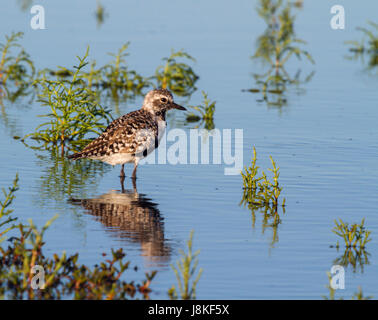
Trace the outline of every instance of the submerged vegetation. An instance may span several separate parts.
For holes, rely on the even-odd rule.
[[[356,248],[356,247],[364,249],[367,243],[371,241],[370,237],[371,232],[366,229],[364,225],[366,219],[362,219],[361,224],[354,224],[350,225],[342,221],[342,219],[339,219],[339,223],[336,219],[335,222],[335,226],[332,231],[338,236],[343,238],[346,248]]]
[[[131,92],[135,95],[136,94],[141,94],[143,89],[150,86],[150,84],[147,79],[144,78],[135,71],[127,68],[125,57],[129,55],[126,52],[129,46],[129,43],[126,43],[119,49],[117,54],[109,53],[114,59],[109,63],[101,68],[102,80],[100,85],[104,88],[110,88],[113,97],[118,97],[118,92],[123,93]]]
[[[273,227],[273,238],[272,245],[278,240],[277,229],[278,226],[281,222],[281,218],[278,210],[279,204],[282,208],[284,214],[285,212],[285,205],[286,199],[283,198],[281,205],[279,199],[283,188],[279,185],[279,167],[277,167],[275,162],[272,157],[270,157],[272,168],[267,169],[273,173],[272,182],[263,170],[259,176],[259,166],[257,166],[257,156],[256,149],[253,147],[253,156],[250,167],[244,167],[244,172],[241,172],[243,180],[243,196],[240,205],[248,206],[252,213],[253,225],[254,227],[256,218],[255,213],[256,210],[263,212],[263,232],[266,227]]]
[[[8,98],[12,100],[21,95],[26,95],[25,91],[32,83],[35,72],[35,67],[29,56],[18,42],[23,36],[22,32],[13,33],[9,36],[5,36],[6,40],[5,43],[0,43],[0,53],[1,57],[0,64],[0,97],[4,95]],[[19,51],[14,55],[13,50]]]
[[[341,218],[339,221],[335,220],[335,226],[332,231],[344,240],[345,248],[344,253],[339,257],[334,260],[334,264],[338,264],[348,268],[349,264],[353,269],[353,272],[357,272],[359,266],[362,273],[364,271],[364,266],[370,264],[369,259],[370,254],[366,250],[366,244],[371,241],[370,234],[372,233],[365,228],[365,219],[362,219],[360,224],[356,224],[349,225],[349,223],[345,223]],[[335,247],[338,252],[340,246],[338,241]]]
[[[205,129],[210,130],[215,129],[214,120],[215,106],[216,102],[214,101],[212,102],[208,97],[207,93],[203,91],[202,92],[203,97],[203,101],[202,105],[194,106],[189,106],[193,109],[199,112],[199,116],[198,114],[190,113],[188,113],[186,118],[187,122],[196,122],[201,121],[200,126],[203,122],[204,124]]]
[[[329,292],[329,295],[327,296],[321,296],[326,300],[335,300],[336,289],[332,288],[331,284],[332,278],[332,276],[329,271],[328,273],[327,271],[328,283],[326,286]],[[352,297],[351,299],[354,300],[369,300],[373,299],[373,296],[364,296],[363,292],[361,287],[358,287],[358,292],[355,292]],[[338,299],[340,300],[344,300],[343,296]]]
[[[105,9],[99,0],[97,0],[97,6],[96,10],[95,15],[97,22],[97,27],[100,27],[104,22],[105,18],[107,15]]]
[[[14,224],[10,226],[10,223],[18,219],[14,218],[9,215],[14,211],[11,209],[7,209],[12,203],[15,197],[15,192],[19,189],[18,184],[18,173],[14,179],[13,186],[9,188],[8,192],[3,188],[2,190],[4,198],[2,202],[0,199],[0,244],[4,241],[6,237],[5,235],[11,230],[15,228]]]
[[[100,134],[102,129],[106,128],[107,122],[111,121],[110,110],[101,106],[95,93],[85,85],[85,83],[80,76],[81,69],[87,64],[85,61],[88,55],[88,49],[83,58],[78,57],[78,65],[70,80],[50,80],[43,78],[36,80],[36,84],[43,88],[38,96],[41,103],[46,106],[50,107],[51,112],[41,116],[48,118],[48,121],[43,123],[37,127],[35,132],[27,135],[23,138],[31,137],[41,143],[43,143],[43,147],[47,149],[56,148],[60,147],[62,155],[67,145],[74,147],[77,145],[82,145],[88,142],[87,133],[93,133]]]
[[[181,298],[182,300],[195,299],[196,297],[196,286],[204,269],[200,268],[195,279],[191,280],[195,275],[197,269],[198,263],[198,258],[199,250],[193,253],[192,250],[193,235],[194,231],[191,231],[189,240],[187,242],[188,252],[186,253],[180,249],[181,259],[176,262],[177,268],[173,265],[171,266],[175,273],[177,280],[177,282],[179,293],[174,285],[171,288],[168,292],[169,297],[172,299],[176,299]]]
[[[285,66],[292,56],[296,56],[300,60],[303,56],[312,63],[315,63],[310,53],[302,48],[306,42],[296,37],[294,27],[295,16],[293,15],[290,2],[281,0],[260,0],[257,10],[259,16],[263,18],[267,26],[265,32],[257,39],[257,48],[252,58],[259,60],[268,65],[268,70],[262,73],[253,73],[258,88],[252,88],[244,91],[263,94],[263,101],[266,101],[269,106],[276,106],[280,107],[286,104],[286,98],[283,96],[287,89],[288,85],[297,85],[310,81],[314,73],[310,73],[304,80],[300,80],[301,72],[299,68],[293,77],[286,71]]]
[[[162,59],[165,61],[165,64],[160,66],[156,69],[155,76],[157,83],[157,87],[165,88],[180,96],[188,96],[192,94],[196,89],[195,84],[199,77],[196,75],[191,66],[184,62],[177,61],[177,59],[189,60],[190,61],[195,62],[195,59],[187,53],[182,50],[175,52],[173,49],[170,56]]]
[[[106,299],[149,298],[150,284],[157,272],[146,273],[143,281],[139,283],[123,280],[126,271],[130,266],[130,262],[124,260],[125,254],[122,249],[112,250],[111,257],[92,268],[78,263],[79,254],[67,256],[65,252],[60,256],[56,253],[51,257],[46,257],[43,250],[45,243],[44,237],[45,233],[55,218],[49,220],[40,231],[30,219],[28,224],[9,225],[17,219],[9,217],[10,211],[4,211],[13,202],[14,194],[18,188],[18,178],[17,176],[8,194],[4,192],[5,200],[0,203],[0,235],[4,238],[7,231],[15,229],[11,237],[6,238],[9,243],[7,247],[0,247],[0,299],[61,299],[65,298],[82,299]],[[8,218],[3,221],[4,216]]]
[[[365,58],[369,59],[368,60],[368,69],[375,69],[378,65],[378,24],[371,21],[368,22],[370,29],[363,27],[358,27],[357,30],[361,31],[364,37],[359,41],[348,41],[345,43],[352,46],[348,49],[355,55],[352,57],[348,57],[351,59],[361,59],[364,64]]]

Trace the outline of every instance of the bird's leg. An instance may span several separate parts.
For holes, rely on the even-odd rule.
[[[134,193],[137,193],[136,179],[132,179],[134,178],[130,179],[132,180],[133,188]]]
[[[138,163],[138,161],[135,161],[134,164],[134,169],[132,175],[132,179],[135,180],[136,180],[136,174]]]
[[[120,173],[120,177],[123,178],[125,177],[124,168],[124,164],[122,164],[121,172]]]
[[[125,191],[124,184],[125,176],[121,177],[123,176],[120,177],[121,188],[121,192],[124,193]]]
[[[124,164],[122,164],[122,166],[120,174],[121,191],[123,194],[125,190],[124,187],[124,183],[125,177],[124,168]]]

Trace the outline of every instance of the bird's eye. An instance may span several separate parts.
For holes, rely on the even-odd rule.
[[[167,101],[167,99],[163,97],[162,99],[161,97],[161,102],[166,103]]]

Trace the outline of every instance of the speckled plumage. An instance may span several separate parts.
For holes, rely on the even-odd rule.
[[[129,113],[113,121],[100,136],[88,144],[82,151],[67,157],[74,160],[85,158],[103,161],[113,165],[122,164],[121,176],[124,176],[123,169],[123,165],[126,163],[134,162],[134,169],[133,176],[135,179],[136,168],[139,161],[153,151],[158,145],[166,127],[165,115],[167,110],[175,108],[181,110],[186,109],[174,103],[172,94],[167,89],[158,89],[150,91],[146,96],[142,108]]]

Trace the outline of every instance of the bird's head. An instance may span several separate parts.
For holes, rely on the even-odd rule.
[[[185,108],[179,105],[174,102],[172,94],[168,90],[164,89],[156,89],[147,93],[144,100],[142,108],[154,114],[158,114],[165,113],[166,111],[171,109],[186,110]]]

